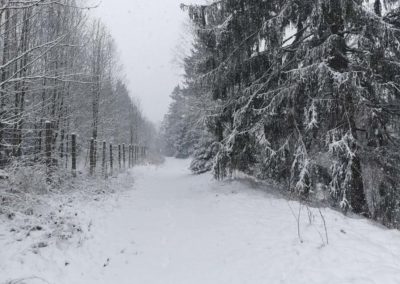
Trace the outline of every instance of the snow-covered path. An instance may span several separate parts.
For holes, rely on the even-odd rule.
[[[328,226],[329,245],[325,245],[326,241],[325,232],[318,210],[312,210],[313,223],[309,225],[309,215],[306,209],[302,209],[300,233],[304,243],[299,243],[296,220],[289,207],[298,212],[300,206],[294,202],[288,202],[264,191],[252,188],[249,183],[213,181],[210,175],[194,176],[187,171],[187,162],[170,159],[161,167],[147,166],[132,170],[136,180],[133,190],[124,190],[118,199],[106,203],[99,208],[89,204],[83,211],[94,220],[89,236],[79,247],[64,247],[60,245],[43,249],[37,254],[26,252],[5,253],[10,259],[4,260],[0,251],[0,282],[21,277],[36,276],[35,280],[14,283],[92,284],[128,284],[139,283],[182,284],[285,283],[292,284],[333,283],[337,284],[356,283],[400,283],[400,233],[379,227],[366,220],[347,218],[333,210],[322,210]]]

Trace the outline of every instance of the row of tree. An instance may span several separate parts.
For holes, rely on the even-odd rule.
[[[195,41],[192,52],[184,61],[186,75],[183,86],[175,90],[170,111],[164,122],[164,133],[168,142],[165,148],[171,154],[186,156],[193,155],[192,169],[196,172],[212,170],[217,178],[224,178],[237,170],[262,179],[273,179],[286,185],[289,190],[304,198],[314,198],[320,190],[328,196],[334,206],[375,218],[392,227],[400,227],[400,150],[399,146],[400,84],[400,16],[399,1],[389,0],[303,0],[269,1],[247,0],[218,0],[206,5],[181,6],[188,13],[193,23]],[[193,131],[202,135],[192,135]]]
[[[14,160],[40,162],[44,157],[45,122],[52,122],[52,148],[53,156],[62,159],[67,151],[71,133],[78,134],[81,153],[87,148],[90,137],[101,141],[106,140],[116,145],[121,143],[146,144],[154,135],[155,129],[142,115],[139,105],[132,100],[125,84],[118,61],[114,41],[103,24],[90,16],[88,10],[93,7],[86,7],[80,0],[26,0],[20,1],[0,0],[0,166],[4,167]]]

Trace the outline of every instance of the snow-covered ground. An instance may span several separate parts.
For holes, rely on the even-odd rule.
[[[400,283],[400,232],[388,230],[363,219],[346,217],[339,213],[328,209],[322,210],[327,225],[329,245],[327,241],[323,221],[317,209],[302,208],[300,222],[300,241],[298,235],[297,217],[299,210],[299,203],[289,202],[275,194],[256,187],[250,182],[237,181],[223,182],[214,181],[210,175],[194,176],[187,171],[188,162],[170,159],[162,166],[146,166],[135,168],[132,173],[136,180],[133,189],[120,189],[118,194],[110,195],[107,199],[70,204],[68,211],[77,213],[83,231],[79,239],[59,240],[48,244],[44,247],[32,247],[32,235],[16,241],[8,231],[10,225],[5,222],[0,223],[0,283],[108,284],[157,283],[167,284],[246,283],[285,283],[292,284],[333,283],[337,284],[356,283],[364,284],[371,283]]]

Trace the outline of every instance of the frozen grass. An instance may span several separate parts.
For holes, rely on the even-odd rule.
[[[79,173],[76,178],[72,178],[69,172],[58,171],[52,174],[53,183],[48,183],[45,168],[39,165],[11,168],[7,170],[10,178],[1,182],[0,195],[0,247],[12,245],[16,251],[1,251],[0,256],[0,284],[8,272],[1,269],[2,265],[6,264],[12,259],[14,252],[22,256],[18,261],[24,262],[22,257],[29,254],[38,255],[43,248],[77,247],[81,246],[87,238],[87,234],[91,229],[92,221],[91,217],[84,214],[87,206],[95,207],[100,206],[104,202],[116,197],[114,188],[122,189],[131,187],[134,178],[128,173],[120,173],[118,177],[106,179],[102,178],[89,178],[87,174]],[[29,276],[25,278],[17,278],[13,280],[8,280],[4,283],[48,283],[43,278],[36,276]]]

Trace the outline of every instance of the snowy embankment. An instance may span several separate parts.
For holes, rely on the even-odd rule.
[[[388,230],[363,219],[346,217],[339,213],[328,209],[322,210],[327,226],[329,242],[328,246],[322,219],[317,209],[302,209],[300,220],[300,235],[303,242],[299,242],[297,220],[300,205],[296,202],[288,202],[274,194],[266,192],[245,182],[214,182],[210,175],[193,176],[186,170],[188,162],[169,159],[162,167],[148,166],[134,169],[135,184],[132,189],[125,189],[103,201],[80,202],[69,206],[70,213],[77,211],[83,232],[79,240],[58,240],[40,248],[31,246],[36,233],[17,242],[7,223],[0,224],[0,283],[108,284],[155,283],[165,284],[210,283],[289,283],[335,283],[339,284],[352,283],[400,283],[400,232]]]

